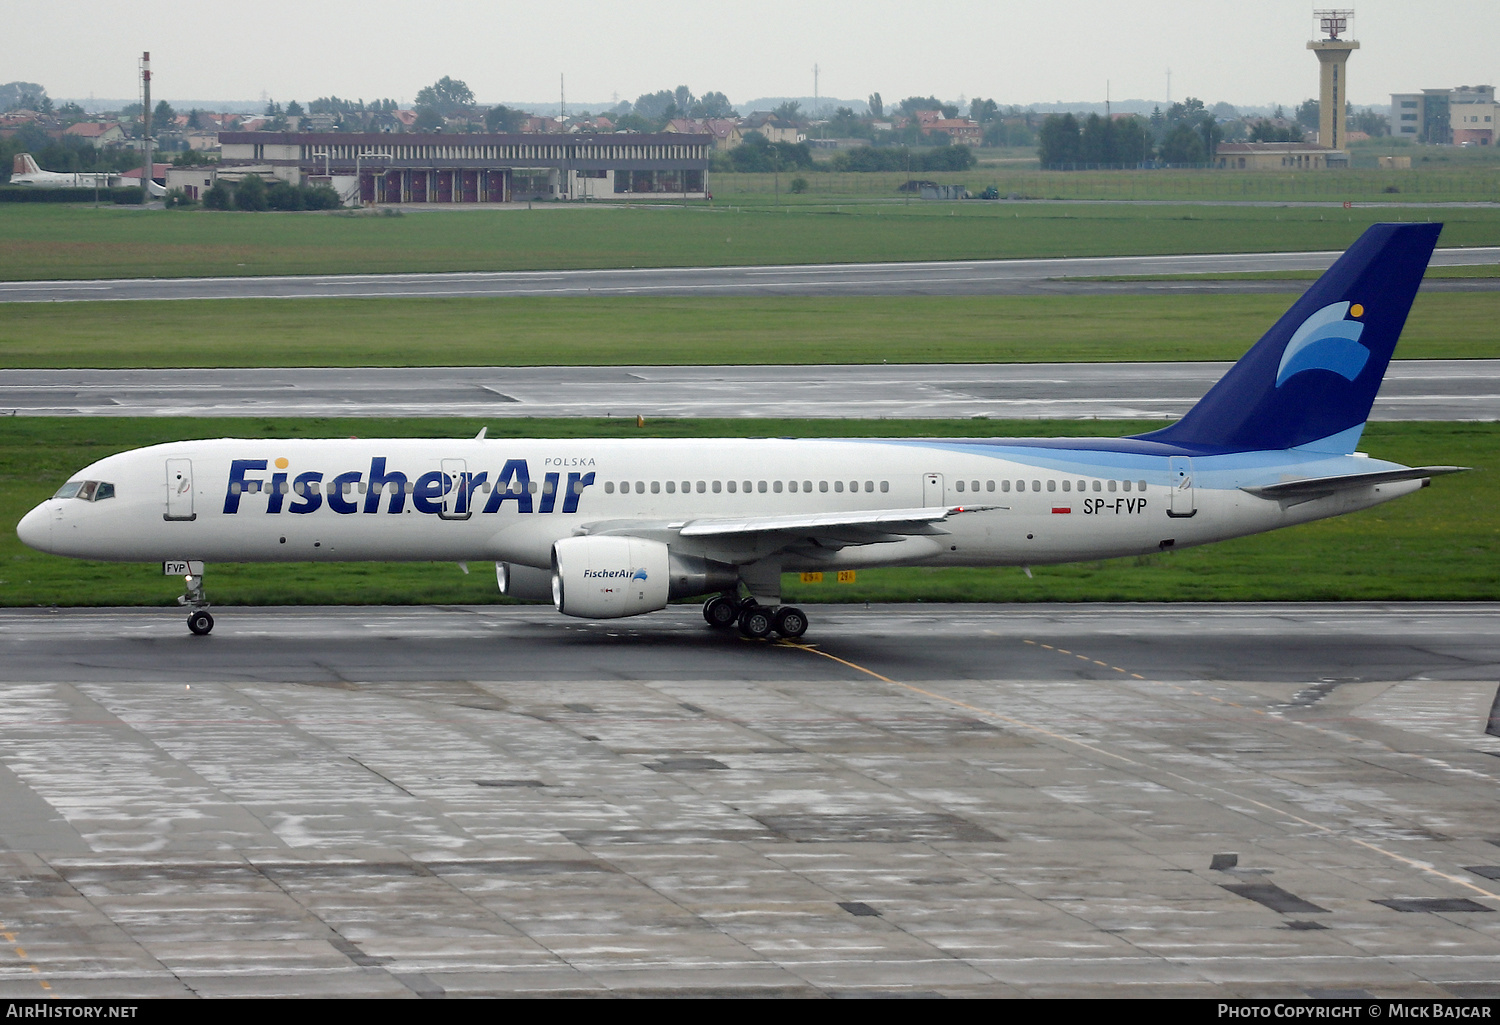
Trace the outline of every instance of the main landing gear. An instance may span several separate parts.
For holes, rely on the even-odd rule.
[[[208,611],[209,603],[204,594],[201,574],[196,576],[190,574],[185,576],[185,593],[177,598],[177,604],[193,607],[186,621],[190,632],[197,636],[206,636],[213,630],[214,619]]]
[[[706,602],[703,608],[703,615],[708,624],[717,629],[728,629],[737,625],[742,635],[755,639],[766,638],[774,632],[783,638],[796,639],[802,637],[808,627],[808,618],[802,610],[790,606],[768,607],[760,605],[750,598],[739,600],[729,595],[718,595]]]

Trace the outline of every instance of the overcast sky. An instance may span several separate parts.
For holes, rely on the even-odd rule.
[[[1241,105],[1292,104],[1317,93],[1317,65],[1304,43],[1313,36],[1312,4],[1293,0],[949,0],[927,5],[903,0],[707,0],[678,4],[568,0],[557,4],[451,0],[430,4],[391,0],[269,0],[224,4],[152,0],[140,4],[83,0],[53,4],[7,0],[0,39],[0,81],[40,82],[54,98],[136,96],[136,64],[142,50],[153,53],[153,97],[173,100],[310,100],[323,95],[411,100],[419,89],[445,75],[466,81],[481,102],[552,101],[565,73],[570,110],[685,84],[698,94],[718,89],[738,104],[762,96],[811,95],[814,63],[821,67],[820,95],[856,99],[878,90],[888,103],[916,93],[948,100],[985,96],[1007,103],[1104,100],[1107,86],[1113,99],[1165,99],[1169,67],[1173,100],[1189,96]],[[1363,46],[1349,63],[1349,98],[1358,105],[1389,103],[1389,92],[1495,82],[1500,58],[1500,0],[1364,0],[1356,6],[1355,34]]]

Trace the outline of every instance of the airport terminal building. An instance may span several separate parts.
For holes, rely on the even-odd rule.
[[[350,204],[472,204],[559,200],[680,199],[705,198],[712,136],[707,134],[399,134],[222,132],[220,173],[230,178],[252,172],[296,183],[331,183]]]

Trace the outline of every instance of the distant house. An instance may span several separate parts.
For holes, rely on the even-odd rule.
[[[124,131],[117,122],[80,122],[68,127],[62,134],[66,137],[86,141],[96,146],[109,146],[123,144],[126,138]]]
[[[953,143],[977,146],[981,144],[983,139],[983,128],[978,123],[964,119],[953,119],[939,118],[921,122],[921,130],[924,135],[942,134],[949,136]]]
[[[738,122],[728,119],[702,119],[680,118],[669,121],[664,130],[671,133],[708,134],[714,136],[714,150],[721,152],[727,151],[741,144],[743,138]]]
[[[806,140],[806,136],[795,123],[781,120],[772,113],[766,112],[755,112],[739,124],[742,133],[753,131],[758,132],[771,142],[796,144]]]
[[[1348,158],[1346,152],[1324,148],[1314,143],[1219,143],[1213,162],[1218,168],[1254,170],[1322,170],[1331,167],[1348,167]]]

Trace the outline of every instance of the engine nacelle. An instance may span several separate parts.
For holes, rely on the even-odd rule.
[[[670,554],[668,546],[660,542],[632,537],[607,535],[566,538],[553,545],[551,584],[553,601],[558,611],[570,616],[594,619],[620,618],[660,610],[667,605],[670,589]]]
[[[502,594],[524,601],[552,602],[551,571],[523,565],[496,562],[497,583]]]

